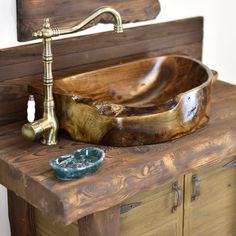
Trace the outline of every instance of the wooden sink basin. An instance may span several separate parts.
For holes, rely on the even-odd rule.
[[[124,64],[64,78],[56,80],[54,84],[54,92],[56,103],[56,108],[61,128],[67,131],[71,136],[75,140],[88,143],[109,145],[116,146],[127,146],[152,144],[175,139],[192,132],[208,122],[209,118],[211,87],[215,74],[200,62],[189,57],[183,56],[170,55],[166,56],[139,60]]]

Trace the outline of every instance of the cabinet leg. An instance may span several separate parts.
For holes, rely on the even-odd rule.
[[[36,236],[35,217],[34,207],[29,204],[21,198],[17,196],[13,191],[8,190],[8,202],[9,218],[11,231],[11,235],[14,236]]]
[[[79,236],[118,236],[119,232],[120,209],[120,206],[116,206],[114,207],[104,211],[92,214],[83,218],[78,221],[79,231]]]

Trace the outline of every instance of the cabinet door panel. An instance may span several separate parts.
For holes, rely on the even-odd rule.
[[[231,160],[236,160],[236,156],[213,166],[192,173],[185,176],[185,192],[184,215],[184,236],[190,236],[236,236],[236,165]],[[192,180],[193,173],[198,175],[201,191],[200,196],[194,201],[191,199],[194,192]]]
[[[121,214],[120,225],[120,236],[182,236],[183,205],[182,203],[173,214],[171,211],[172,207],[176,204],[177,198],[177,194],[172,188],[172,184],[170,183],[166,185],[153,191],[146,192],[134,197],[123,203],[124,204],[138,203],[142,202],[142,204],[129,211],[125,213]],[[183,178],[181,177],[178,181],[178,185],[182,191],[183,188]]]

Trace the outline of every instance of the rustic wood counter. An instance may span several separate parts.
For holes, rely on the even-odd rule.
[[[67,225],[80,219],[79,224],[87,225],[79,235],[95,235],[88,232],[89,226],[93,225],[92,230],[103,228],[97,235],[110,235],[107,228],[112,228],[118,220],[119,206],[123,201],[143,191],[156,188],[182,175],[206,165],[212,165],[228,157],[236,154],[236,87],[223,82],[217,81],[214,85],[212,100],[212,110],[209,124],[196,132],[174,141],[155,145],[123,148],[102,147],[106,153],[106,157],[100,169],[94,174],[81,179],[68,182],[63,182],[57,179],[48,164],[49,160],[87,145],[74,142],[66,137],[61,137],[58,145],[49,147],[41,145],[37,142],[29,143],[22,138],[20,131],[21,123],[17,123],[6,126],[0,128],[0,182],[10,190],[10,195],[15,194],[19,196],[36,208],[40,209],[44,213],[52,216],[55,220],[62,221]],[[10,212],[10,221],[14,221]],[[111,211],[115,214],[107,214]]]

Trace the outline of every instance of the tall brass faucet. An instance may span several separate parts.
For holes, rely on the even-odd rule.
[[[64,28],[60,29],[56,28],[51,28],[49,21],[49,19],[45,19],[42,29],[38,31],[33,33],[34,37],[42,38],[43,42],[43,55],[42,55],[44,67],[44,77],[43,75],[44,83],[44,109],[43,118],[40,119],[32,123],[25,124],[22,128],[22,132],[23,136],[29,140],[33,140],[38,137],[42,137],[42,144],[53,145],[57,143],[58,121],[55,112],[55,105],[53,97],[53,85],[52,64],[53,58],[51,49],[51,45],[52,37],[62,35],[68,34],[80,31],[87,25],[92,21],[99,16],[104,13],[108,13],[113,16],[115,21],[114,26],[114,31],[119,33],[123,32],[122,20],[119,13],[111,7],[106,6],[96,10],[93,14],[80,23],[69,28]]]

